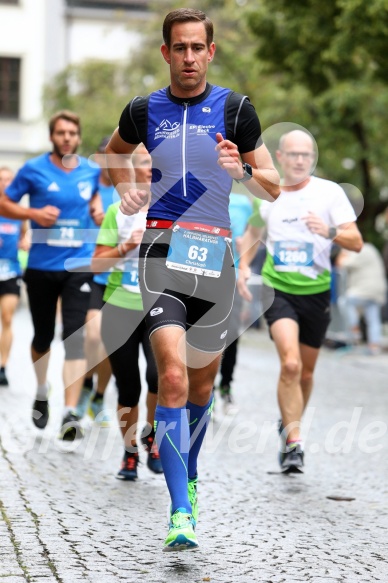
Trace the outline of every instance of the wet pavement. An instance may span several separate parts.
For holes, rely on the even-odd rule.
[[[13,348],[8,368],[10,387],[0,389],[0,580],[8,583],[89,581],[94,583],[127,582],[139,583],[247,583],[254,582],[277,583],[304,582],[323,583],[388,581],[388,454],[388,353],[366,357],[360,352],[322,351],[317,368],[314,393],[304,418],[305,474],[288,476],[279,474],[276,389],[279,361],[265,330],[248,329],[240,341],[233,393],[240,409],[235,416],[224,416],[220,397],[216,400],[215,419],[211,424],[199,462],[199,493],[200,513],[197,531],[200,547],[196,552],[162,553],[162,545],[166,532],[167,492],[163,477],[149,472],[144,453],[137,483],[115,480],[122,456],[122,444],[114,414],[116,395],[113,381],[108,388],[105,400],[113,421],[109,429],[87,422],[85,439],[66,446],[57,439],[63,400],[62,368],[63,348],[58,336],[54,342],[49,371],[52,386],[50,423],[42,433],[32,425],[31,414],[35,383],[29,352],[32,329],[27,309],[23,305],[15,315]],[[141,420],[145,419],[143,394]]]

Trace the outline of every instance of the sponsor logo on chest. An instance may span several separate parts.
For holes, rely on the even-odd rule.
[[[90,200],[92,196],[92,188],[90,183],[88,182],[80,182],[77,184],[80,196],[85,200]]]
[[[200,125],[189,124],[189,134],[192,135],[207,135],[215,132],[215,125],[208,125],[198,124]]]
[[[170,139],[175,138],[180,136],[180,122],[171,122],[167,119],[163,119],[163,121],[159,124],[155,130],[155,140],[160,139]]]
[[[0,233],[3,234],[10,235],[14,235],[18,233],[18,226],[14,224],[8,223],[4,223],[0,224]]]
[[[53,192],[57,192],[60,191],[60,188],[56,182],[54,181],[47,187],[47,191]]]

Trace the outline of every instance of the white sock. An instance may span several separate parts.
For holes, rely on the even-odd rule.
[[[300,439],[298,440],[293,440],[291,441],[286,443],[286,452],[288,452],[295,448],[298,444],[300,446],[303,451],[303,445],[301,440]]]
[[[49,386],[47,382],[41,385],[38,385],[37,390],[37,394],[36,392],[37,399],[42,400],[47,400],[48,396],[49,388]]]
[[[64,406],[63,414],[64,418],[69,412],[75,413],[75,408],[73,407],[68,406]]]

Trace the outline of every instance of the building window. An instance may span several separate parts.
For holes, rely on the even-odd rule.
[[[7,117],[18,118],[19,114],[20,79],[20,59],[16,58],[0,57],[0,117]]]

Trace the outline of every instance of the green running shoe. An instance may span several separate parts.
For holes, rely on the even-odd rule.
[[[186,509],[182,508],[178,508],[170,518],[169,531],[167,537],[164,542],[164,546],[163,551],[171,551],[194,550],[198,548],[198,542],[194,530],[192,515],[186,512]]]
[[[108,414],[104,408],[104,402],[103,398],[93,399],[93,396],[90,400],[88,410],[88,414],[95,422],[95,423],[101,427],[110,427],[110,419]]]
[[[198,476],[194,476],[196,477],[188,480],[188,497],[192,508],[192,512],[193,528],[195,529],[198,519],[198,514],[199,510],[198,509],[197,490]]]
[[[199,512],[198,507],[197,492],[198,474],[192,479],[188,479],[188,497],[192,510],[192,514],[191,514],[193,525],[194,531],[198,520],[198,514]],[[171,504],[168,504],[167,509],[167,524],[170,525],[172,508]]]
[[[80,419],[82,419],[85,415],[93,392],[92,389],[91,389],[87,387],[83,387],[79,398],[75,412],[79,418]]]

